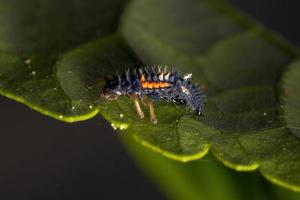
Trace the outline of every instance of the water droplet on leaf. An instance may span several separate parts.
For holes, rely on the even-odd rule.
[[[29,58],[25,60],[24,63],[28,65],[32,64],[31,63],[31,59]]]
[[[115,130],[117,129],[116,125],[113,123],[111,123],[112,128]]]
[[[265,112],[262,114],[265,116],[267,116],[267,113]]]

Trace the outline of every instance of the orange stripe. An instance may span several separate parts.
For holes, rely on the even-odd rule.
[[[148,88],[151,89],[154,87],[154,83],[152,82],[148,82]]]
[[[148,83],[146,82],[141,82],[142,86],[142,88],[147,88],[148,87]]]
[[[170,87],[171,85],[170,83],[164,82],[150,82],[142,81],[143,79],[144,81],[144,78],[142,74],[141,81],[141,82],[142,88],[147,89],[151,89],[156,88],[154,89],[163,88]]]
[[[170,83],[164,82],[159,82],[160,86],[160,88],[170,87],[172,85]]]
[[[142,73],[140,80],[141,82],[145,82],[145,77]]]
[[[160,88],[160,86],[159,82],[155,82],[154,84],[154,88],[157,88],[155,89]]]

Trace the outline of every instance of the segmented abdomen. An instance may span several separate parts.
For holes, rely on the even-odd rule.
[[[183,77],[177,74],[174,70],[168,72],[166,69],[162,70],[159,68],[142,68],[141,70],[135,71],[131,74],[127,71],[123,74],[115,77],[115,79],[109,87],[119,95],[138,95],[142,97],[147,96],[155,100],[162,99],[168,102],[173,102],[177,104],[184,104],[191,108],[191,109],[199,114],[203,113],[202,112],[203,100],[203,96],[201,91],[199,87],[195,86],[191,81],[191,74],[188,74]]]

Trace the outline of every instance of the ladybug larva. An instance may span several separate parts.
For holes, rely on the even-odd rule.
[[[144,113],[140,105],[140,101],[149,107],[150,115],[150,119],[153,124],[157,124],[157,120],[152,102],[150,101],[152,100],[156,101],[163,100],[167,102],[172,102],[176,104],[180,104],[185,105],[195,112],[199,115],[202,115],[203,99],[203,95],[200,88],[191,82],[192,74],[187,74],[181,77],[174,69],[168,70],[167,68],[161,69],[161,67],[154,67],[152,68],[140,68],[139,70],[135,70],[131,73],[129,70],[120,75],[115,75],[112,79],[108,80],[101,93],[102,98],[109,100],[117,99],[120,96],[124,95],[128,96],[133,100],[137,113],[140,118],[144,118]]]

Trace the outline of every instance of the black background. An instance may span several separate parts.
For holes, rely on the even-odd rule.
[[[43,200],[52,199],[121,199],[165,199],[155,185],[150,182],[134,164],[119,141],[117,135],[105,120],[93,119],[83,122],[72,124],[68,124],[49,118],[29,109],[24,105],[0,96],[0,119],[1,123],[0,136],[0,199],[39,199]],[[229,0],[239,7],[285,37],[295,45],[300,46],[299,18],[300,2],[296,0]]]

